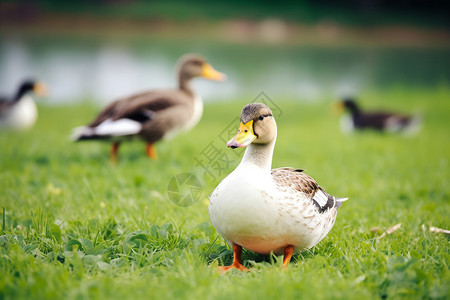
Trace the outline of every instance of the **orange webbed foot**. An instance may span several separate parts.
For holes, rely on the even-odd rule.
[[[157,153],[155,148],[153,144],[147,144],[146,151],[147,156],[153,160],[156,160],[157,158]]]
[[[283,265],[283,269],[286,270],[288,266],[294,251],[294,246],[290,245],[284,249],[284,256]]]
[[[225,273],[231,270],[232,269],[236,269],[240,271],[251,271],[240,263],[238,265],[234,264],[233,264],[229,266],[219,266],[218,268],[220,273]]]
[[[220,273],[224,273],[227,272],[232,269],[236,269],[242,271],[251,271],[243,265],[241,263],[241,258],[242,248],[240,245],[234,244],[233,247],[233,263],[229,266],[219,266],[218,268]]]
[[[118,158],[118,151],[120,144],[120,142],[114,142],[111,147],[110,155],[110,159],[111,163],[116,164],[117,164]]]

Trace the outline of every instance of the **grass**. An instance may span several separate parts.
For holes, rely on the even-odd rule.
[[[0,136],[0,194],[3,207],[0,243],[0,299],[133,299],[142,298],[199,299],[260,298],[369,299],[449,299],[449,236],[422,231],[422,224],[449,229],[449,177],[450,142],[448,135],[450,108],[450,90],[444,86],[434,90],[395,88],[380,92],[368,92],[361,96],[366,107],[385,107],[408,112],[420,109],[424,116],[424,127],[417,136],[408,137],[367,132],[345,137],[338,129],[338,117],[330,113],[329,102],[312,103],[275,99],[283,114],[277,118],[279,132],[273,167],[290,166],[304,168],[331,194],[351,197],[340,210],[335,226],[327,237],[313,249],[296,256],[286,271],[281,270],[281,257],[259,255],[246,251],[242,257],[252,272],[220,275],[214,267],[231,261],[231,253],[210,223],[207,210],[208,196],[220,180],[237,165],[239,159],[220,140],[218,135],[240,112],[249,99],[237,99],[230,103],[214,103],[206,105],[203,120],[193,131],[158,145],[160,159],[154,162],[145,157],[143,143],[135,141],[121,147],[119,164],[111,165],[108,160],[109,145],[100,143],[72,143],[68,141],[71,128],[89,121],[99,109],[88,104],[59,107],[40,107],[40,118],[35,128],[25,133],[2,132]],[[171,177],[183,172],[194,173],[203,181],[203,190],[199,201],[188,207],[175,206],[168,198],[167,187]],[[193,161],[211,141],[234,160],[214,181]],[[383,231],[397,223],[403,224],[399,230],[382,238],[377,238]],[[380,227],[380,233],[371,233],[371,227]]]

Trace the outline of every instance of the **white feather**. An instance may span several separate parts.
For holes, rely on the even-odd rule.
[[[129,119],[120,119],[113,121],[110,119],[109,118],[93,129],[96,135],[105,136],[121,136],[132,135],[136,134],[140,132],[142,128],[142,123]]]
[[[34,101],[30,96],[26,95],[21,99],[2,115],[0,117],[0,128],[15,129],[24,130],[29,128],[33,126],[37,119],[38,113],[36,105]]]
[[[80,126],[72,129],[72,133],[70,136],[70,140],[74,141],[78,140],[81,136],[88,136],[92,135],[92,128],[85,126]]]
[[[342,132],[346,134],[350,133],[354,131],[354,127],[353,120],[351,116],[347,114],[344,114],[340,119],[340,127]]]
[[[327,204],[328,200],[328,196],[321,190],[320,190],[316,192],[313,198],[319,205],[321,207],[325,206]]]
[[[72,140],[77,140],[83,137],[88,138],[86,137],[97,136],[114,137],[127,136],[136,134],[140,132],[142,128],[142,124],[136,121],[129,119],[121,119],[114,121],[107,119],[96,127],[82,126],[74,128],[71,137]]]
[[[348,200],[350,198],[346,197],[344,198],[335,198],[335,201],[338,202],[343,202]]]

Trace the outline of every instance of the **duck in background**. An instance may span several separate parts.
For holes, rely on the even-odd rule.
[[[72,137],[75,141],[94,140],[104,140],[112,142],[110,157],[113,162],[117,162],[117,154],[120,143],[131,137],[138,136],[147,143],[146,154],[153,159],[158,158],[154,146],[157,141],[171,138],[180,132],[192,129],[200,120],[203,110],[203,100],[190,88],[190,80],[196,77],[202,77],[213,80],[222,81],[226,79],[226,75],[217,71],[201,56],[194,54],[188,54],[181,57],[178,64],[178,89],[153,90],[137,94],[117,100],[110,104],[98,115],[96,119],[87,126],[76,128]]]
[[[421,115],[407,115],[383,111],[366,111],[362,110],[353,98],[346,98],[340,102],[340,107],[348,113],[342,116],[340,122],[341,130],[345,133],[351,132],[355,130],[373,129],[382,132],[401,132],[407,134],[413,134],[419,132],[421,125]]]
[[[6,97],[0,98],[0,129],[21,130],[25,130],[31,128],[36,122],[38,115],[38,111],[35,103],[30,94],[33,93],[40,97],[45,97],[47,93],[47,87],[44,83],[33,80],[26,80],[22,82],[14,96],[10,98]]]
[[[229,148],[247,147],[241,162],[236,169],[225,178],[216,188],[210,196],[209,215],[212,223],[217,231],[233,249],[234,256],[232,265],[218,268],[222,271],[227,271],[233,268],[248,271],[242,264],[240,259],[242,247],[261,254],[284,254],[283,266],[287,267],[293,253],[309,249],[318,243],[326,236],[333,226],[336,219],[338,209],[347,198],[337,198],[326,193],[314,179],[304,173],[302,169],[286,168],[271,169],[272,160],[277,134],[277,126],[271,110],[265,104],[257,103],[252,103],[243,108],[240,119],[240,127],[235,137],[226,144]]]

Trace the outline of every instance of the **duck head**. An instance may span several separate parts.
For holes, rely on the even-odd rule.
[[[241,113],[240,122],[240,126],[237,133],[227,144],[227,146],[233,149],[239,147],[245,147],[251,144],[260,144],[262,145],[271,143],[276,139],[277,131],[276,123],[271,110],[267,105],[260,103],[251,103],[244,107]]]
[[[180,80],[185,81],[189,80],[195,77],[203,77],[209,79],[218,81],[222,81],[226,79],[226,74],[219,72],[212,67],[202,56],[194,54],[186,54],[180,58],[179,63],[179,74]]]
[[[341,106],[343,110],[347,110],[352,113],[355,113],[359,111],[359,108],[356,102],[353,98],[346,98],[341,101]]]
[[[14,100],[18,101],[21,97],[30,92],[34,92],[37,96],[41,97],[45,97],[47,94],[48,90],[47,86],[43,83],[39,81],[31,80],[30,79],[22,82],[16,95]]]

